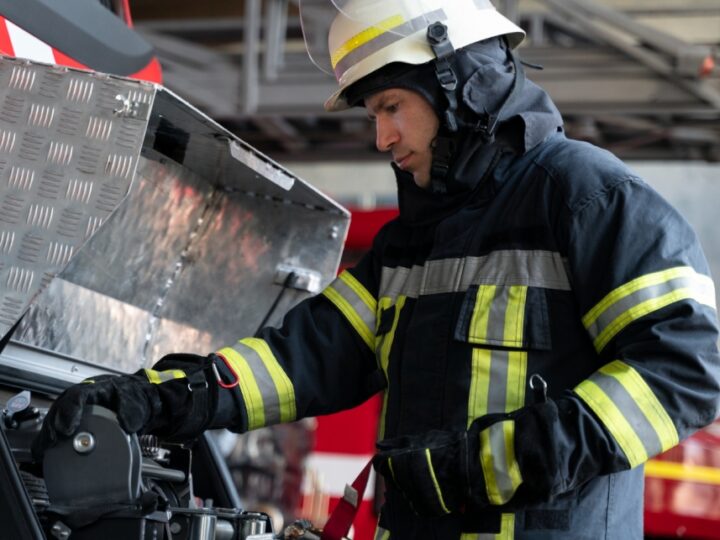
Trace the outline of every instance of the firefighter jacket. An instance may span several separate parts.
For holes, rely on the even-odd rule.
[[[484,489],[484,505],[472,500],[461,509],[435,518],[418,516],[401,492],[389,481],[377,537],[381,539],[642,538],[643,463],[717,418],[720,370],[714,286],[697,238],[685,220],[653,190],[612,155],[593,146],[567,139],[560,131],[525,153],[502,148],[472,192],[443,201],[416,187],[410,178],[399,176],[401,215],[378,233],[372,249],[356,267],[345,271],[318,296],[305,301],[287,313],[283,325],[219,351],[239,378],[240,410],[232,420],[240,431],[350,408],[382,389],[384,395],[379,439],[416,436],[436,430],[463,433],[479,418],[498,418],[479,433],[471,483]],[[528,383],[535,374],[547,383],[547,400]],[[442,503],[442,488],[436,483],[438,500]]]

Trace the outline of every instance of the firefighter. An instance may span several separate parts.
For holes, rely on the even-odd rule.
[[[382,389],[384,398],[375,467],[387,482],[386,499],[375,536],[379,539],[642,539],[643,463],[714,420],[718,413],[720,367],[714,286],[696,235],[678,212],[609,152],[565,137],[559,112],[545,92],[526,78],[515,50],[524,32],[499,14],[487,0],[348,0],[341,2],[329,32],[329,59],[340,88],[324,105],[329,112],[362,105],[376,124],[378,150],[391,153],[397,181],[400,216],[380,230],[368,255],[315,296],[289,311],[280,328],[270,328],[205,357],[177,353],[164,358],[152,369],[121,377],[99,377],[68,389],[51,407],[36,447],[39,452],[76,430],[86,403],[101,403],[117,410],[119,422],[130,432],[151,431],[177,439],[189,438],[210,427],[229,427],[239,432],[353,407]]]

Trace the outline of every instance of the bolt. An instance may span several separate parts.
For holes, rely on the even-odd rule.
[[[95,441],[94,437],[91,433],[87,432],[82,432],[77,434],[73,440],[73,447],[75,451],[81,454],[87,454],[93,451],[95,447]]]
[[[333,226],[331,229],[329,236],[333,240],[338,238],[339,234],[339,229],[337,226]]]

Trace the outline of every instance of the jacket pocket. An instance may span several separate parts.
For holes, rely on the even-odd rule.
[[[465,294],[455,329],[454,339],[477,346],[543,350],[551,350],[551,341],[547,302],[545,290],[541,288],[524,286],[486,285],[472,285]]]

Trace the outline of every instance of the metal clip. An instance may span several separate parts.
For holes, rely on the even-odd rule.
[[[547,396],[547,388],[548,386],[545,380],[538,374],[533,374],[529,380],[529,385],[533,393],[534,401],[536,403],[546,403],[548,399]]]
[[[225,365],[235,378],[235,381],[232,383],[225,383],[220,374],[214,361],[211,366],[216,378],[216,381],[221,388],[229,389],[233,388],[239,385],[239,377],[236,371],[232,367],[224,356],[220,354],[216,353],[216,357],[217,356],[222,359]]]

